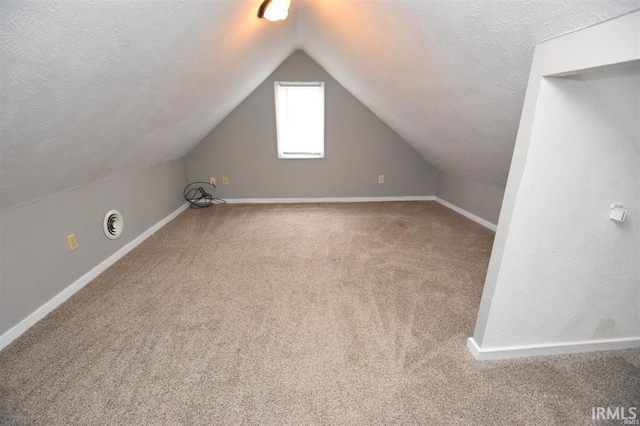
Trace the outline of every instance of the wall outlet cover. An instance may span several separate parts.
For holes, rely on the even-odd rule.
[[[71,235],[67,236],[67,240],[70,252],[71,251],[73,251],[77,249],[78,248],[78,244],[76,239],[75,234],[69,234]]]

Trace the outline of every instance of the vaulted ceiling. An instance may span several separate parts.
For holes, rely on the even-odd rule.
[[[255,17],[260,0],[199,0],[66,2],[62,1],[8,1],[0,2],[0,208],[8,208],[91,183],[104,178],[178,158],[186,154],[296,48],[303,48],[341,83],[440,170],[500,187],[506,180],[535,43],[639,9],[640,0],[618,0],[422,1],[294,0],[290,20],[273,24]]]
[[[254,0],[214,1],[10,1],[0,1],[0,33],[2,93],[2,140],[0,148],[0,201],[3,208],[28,202],[132,170],[147,167],[183,156],[275,69],[293,50],[296,44],[295,21],[273,26],[255,17],[259,2]]]
[[[331,74],[442,172],[446,172],[501,188],[505,185],[509,169],[535,45],[541,41],[615,17],[640,7],[640,0],[525,0],[347,1],[309,0],[299,25],[305,50]]]

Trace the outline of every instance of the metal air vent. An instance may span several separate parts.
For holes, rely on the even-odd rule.
[[[119,238],[122,232],[124,224],[122,216],[119,211],[115,210],[110,210],[105,214],[103,221],[103,230],[106,237],[113,240]]]

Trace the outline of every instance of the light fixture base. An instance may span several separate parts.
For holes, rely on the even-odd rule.
[[[260,6],[258,10],[258,17],[271,21],[278,21],[287,19],[290,5],[290,0],[265,0]]]

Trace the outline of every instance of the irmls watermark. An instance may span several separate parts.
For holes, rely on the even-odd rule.
[[[591,414],[591,420],[608,420],[606,421],[616,420],[620,421],[625,425],[640,425],[640,409],[637,407],[592,407]]]

